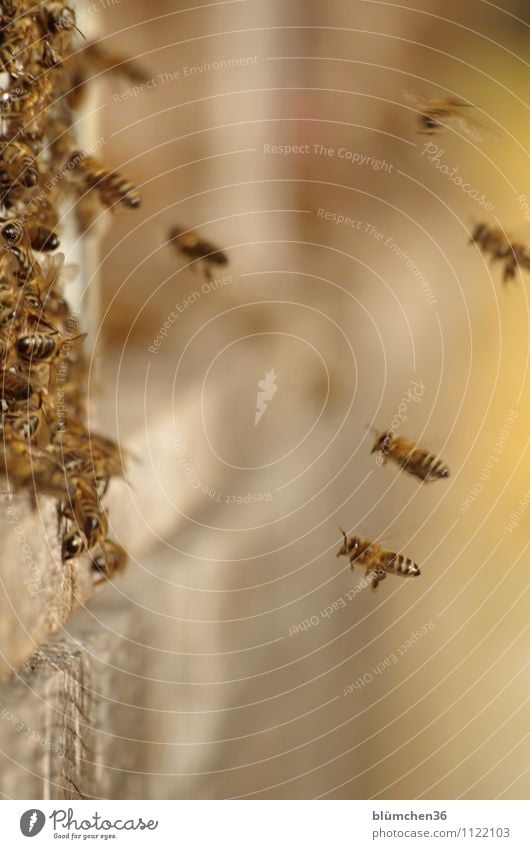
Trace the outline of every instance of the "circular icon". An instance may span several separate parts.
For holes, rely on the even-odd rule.
[[[20,817],[20,828],[23,835],[27,837],[32,837],[37,835],[43,829],[46,819],[45,814],[41,811],[37,809],[29,809]]]

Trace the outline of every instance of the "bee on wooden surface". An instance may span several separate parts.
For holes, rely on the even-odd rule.
[[[212,276],[212,266],[218,265],[222,266],[228,264],[228,258],[226,253],[201,237],[199,234],[192,230],[186,230],[175,226],[169,233],[168,237],[170,242],[174,247],[176,251],[186,258],[197,261],[204,264],[206,275],[209,280]]]
[[[470,243],[478,245],[485,255],[489,255],[492,261],[500,261],[504,263],[503,282],[505,283],[514,278],[517,267],[530,271],[530,249],[521,242],[512,241],[499,227],[491,227],[485,223],[480,223],[475,226],[471,235]]]
[[[72,483],[68,481],[63,468],[51,457],[41,449],[31,448],[22,440],[14,440],[9,443],[6,458],[7,474],[16,487],[24,487],[34,502],[36,493],[40,493],[54,497],[61,501],[69,501],[73,498],[75,491]]]
[[[98,484],[102,484],[106,491],[110,477],[124,477],[123,461],[120,447],[115,441],[96,432],[91,432],[80,422],[69,417],[65,422],[64,427],[55,433],[52,439],[54,445],[62,459],[72,454],[83,454],[89,459],[90,467]]]
[[[426,482],[449,477],[449,468],[435,455],[419,447],[413,442],[403,437],[398,436],[392,431],[386,431],[377,435],[371,453],[379,453],[383,465],[390,459],[408,473]]]
[[[93,482],[82,477],[74,478],[76,489],[72,506],[73,517],[87,542],[89,550],[104,540],[108,532],[108,522],[106,513],[101,506],[100,499],[97,489]]]
[[[91,564],[92,568],[99,577],[94,581],[96,586],[100,585],[106,581],[111,580],[118,574],[123,572],[127,566],[128,556],[126,551],[121,545],[108,538],[100,545],[101,553],[91,557]]]
[[[371,576],[371,587],[374,592],[379,583],[386,578],[387,573],[402,577],[416,577],[421,574],[418,566],[410,559],[401,554],[388,551],[377,543],[355,536],[348,538],[344,530],[340,528],[343,538],[343,543],[336,556],[348,556],[352,571],[356,565],[365,569],[365,577]]]
[[[433,136],[442,134],[450,127],[454,127],[473,141],[479,142],[496,135],[492,127],[478,119],[473,111],[473,104],[455,97],[437,98],[426,98],[412,92],[403,92],[408,100],[413,103],[418,112],[418,132],[423,135]]]
[[[109,171],[95,158],[87,155],[81,151],[74,151],[65,167],[69,170],[75,172],[88,189],[94,190],[103,204],[107,207],[111,207],[119,203],[128,208],[138,208],[141,204],[141,196],[130,182],[117,171]]]

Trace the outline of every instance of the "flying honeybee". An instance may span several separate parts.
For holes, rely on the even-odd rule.
[[[356,565],[365,569],[365,576],[371,575],[371,587],[374,592],[379,584],[388,574],[393,574],[402,577],[416,577],[421,574],[418,566],[410,559],[401,554],[397,554],[386,550],[377,543],[355,536],[348,538],[344,530],[340,528],[343,538],[343,543],[336,556],[348,556],[352,571]]]
[[[521,242],[513,241],[507,236],[501,228],[491,227],[485,223],[479,223],[474,228],[470,240],[470,244],[477,244],[485,254],[490,256],[491,260],[504,262],[503,282],[506,283],[515,277],[517,266],[530,271],[530,249]]]
[[[403,437],[399,437],[391,431],[385,431],[377,435],[371,453],[379,453],[383,465],[390,459],[398,465],[406,472],[426,482],[431,482],[437,479],[446,478],[450,475],[449,470],[442,460],[435,455],[419,447],[413,442]]]
[[[212,271],[211,266],[220,265],[225,265],[229,262],[226,253],[201,237],[199,234],[192,230],[186,230],[175,226],[169,233],[168,237],[170,242],[174,247],[176,251],[185,257],[199,262],[204,264],[207,277],[211,279]]]
[[[473,111],[473,104],[455,97],[429,99],[415,93],[406,91],[404,93],[408,100],[413,103],[418,112],[418,132],[423,135],[433,136],[440,135],[450,127],[455,127],[473,141],[478,142],[495,135],[493,128],[488,124],[478,119]]]
[[[96,159],[80,151],[73,151],[65,167],[69,170],[73,170],[83,182],[87,189],[94,189],[104,206],[111,207],[119,203],[129,208],[138,208],[141,204],[141,196],[130,182],[117,171],[109,171]]]

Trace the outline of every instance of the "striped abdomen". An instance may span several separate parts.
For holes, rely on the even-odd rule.
[[[421,574],[420,570],[416,563],[409,558],[399,554],[388,552],[385,557],[385,561],[379,564],[386,572],[404,577],[415,577]]]
[[[400,464],[404,470],[416,476],[425,481],[449,477],[449,469],[440,458],[433,454],[420,449],[416,449],[408,456],[400,460]]]
[[[138,208],[141,204],[141,196],[130,182],[117,172],[106,173],[96,186],[99,192],[102,201],[106,206],[111,206],[118,202],[129,208]]]
[[[20,336],[16,342],[16,349],[19,356],[25,360],[49,360],[56,354],[58,346],[56,336],[37,333]]]
[[[99,541],[107,535],[108,527],[107,517],[104,511],[100,509],[98,493],[95,486],[89,485],[85,482],[78,481],[78,487],[74,501],[73,509],[75,517],[79,526],[85,535],[89,548],[91,548]]]

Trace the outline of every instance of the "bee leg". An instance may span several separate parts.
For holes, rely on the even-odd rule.
[[[382,572],[377,572],[374,576],[372,580],[371,585],[372,592],[375,592],[379,583],[386,578],[386,573],[381,571]]]

